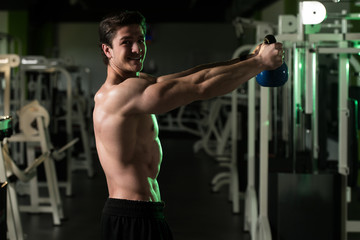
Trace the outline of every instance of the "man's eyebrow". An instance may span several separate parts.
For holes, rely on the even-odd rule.
[[[124,36],[120,38],[120,40],[124,40],[131,39],[133,37],[129,36]]]
[[[135,37],[133,36],[124,36],[119,39],[120,41],[125,40],[133,39]],[[145,36],[146,35],[142,34],[137,37],[139,38],[145,38]]]

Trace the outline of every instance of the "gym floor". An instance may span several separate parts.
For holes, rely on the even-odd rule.
[[[216,240],[220,239],[233,240],[247,240],[251,237],[242,231],[243,221],[243,213],[237,214],[232,214],[232,205],[227,199],[228,192],[226,187],[222,188],[219,193],[212,193],[210,186],[211,178],[219,171],[216,162],[203,153],[194,154],[192,149],[195,138],[187,136],[179,137],[161,137],[164,153],[164,159],[159,177],[159,181],[162,199],[166,203],[165,214],[168,222],[173,231],[176,240]],[[100,239],[99,230],[100,215],[107,193],[105,178],[99,164],[94,150],[94,157],[96,173],[93,178],[88,178],[86,171],[78,171],[73,173],[73,196],[66,198],[64,189],[61,189],[64,212],[66,219],[60,226],[53,226],[51,214],[35,214],[21,213],[21,218],[23,225],[23,230],[27,240],[50,239],[55,240]]]
[[[193,145],[197,138],[186,135],[165,134],[161,136],[164,153],[164,158],[159,178],[159,182],[163,201],[166,202],[165,214],[168,222],[173,231],[176,240],[247,240],[251,239],[249,234],[243,231],[243,219],[244,209],[242,200],[239,214],[232,214],[232,205],[228,200],[228,193],[226,185],[217,193],[212,193],[210,189],[210,182],[213,176],[221,170],[213,159],[202,152],[193,154]],[[25,235],[27,240],[49,239],[56,240],[99,239],[100,216],[104,202],[107,196],[106,181],[97,159],[95,150],[93,150],[96,175],[89,179],[85,171],[78,171],[73,173],[73,196],[66,198],[64,189],[62,189],[62,197],[64,210],[66,218],[60,226],[53,226],[51,214],[32,214],[22,213],[21,218]],[[355,220],[360,220],[360,198],[354,195],[355,201],[349,205],[349,217]],[[348,240],[360,239],[360,234],[348,234]],[[312,239],[310,234],[308,239]]]

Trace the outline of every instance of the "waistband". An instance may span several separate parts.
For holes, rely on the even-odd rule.
[[[135,217],[141,217],[160,218],[164,218],[164,212],[165,202],[158,202],[136,201],[132,200],[120,199],[108,198],[105,203],[103,210],[104,214],[120,216]]]

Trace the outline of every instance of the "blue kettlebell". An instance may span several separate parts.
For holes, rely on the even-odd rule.
[[[260,73],[256,76],[256,80],[258,84],[264,87],[279,87],[283,85],[287,82],[288,78],[288,68],[286,64],[285,65],[285,61],[280,67],[274,70],[266,70]],[[264,39],[264,44],[269,44],[276,43],[276,38],[272,35],[266,35]]]

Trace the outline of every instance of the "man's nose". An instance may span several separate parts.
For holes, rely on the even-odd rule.
[[[133,48],[133,52],[140,53],[143,51],[139,43],[134,43],[133,46],[132,50]]]

